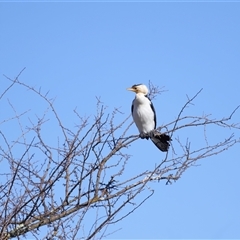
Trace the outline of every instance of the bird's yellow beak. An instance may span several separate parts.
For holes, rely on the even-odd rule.
[[[136,92],[136,90],[134,88],[130,87],[131,88],[127,88],[126,90]]]

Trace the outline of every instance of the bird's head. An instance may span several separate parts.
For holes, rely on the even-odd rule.
[[[137,93],[141,93],[145,95],[149,94],[148,93],[148,88],[143,84],[134,84],[136,85],[131,86],[133,87],[127,88],[127,90],[135,92],[137,95]]]

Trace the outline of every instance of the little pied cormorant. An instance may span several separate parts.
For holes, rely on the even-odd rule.
[[[127,88],[127,90],[132,91],[136,93],[135,99],[133,100],[131,110],[134,121],[140,133],[140,137],[143,139],[144,138],[149,139],[149,137],[152,141],[158,148],[159,149],[164,152],[168,151],[169,145],[170,147],[169,141],[172,141],[171,140],[170,136],[166,134],[162,134],[156,130],[156,115],[154,107],[151,101],[148,97],[147,95],[148,93],[148,89],[145,85],[141,84],[136,84],[129,88]]]

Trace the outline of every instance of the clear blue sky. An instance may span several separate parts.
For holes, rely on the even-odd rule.
[[[109,113],[115,107],[120,107],[126,117],[130,112],[130,105],[134,95],[125,89],[136,83],[146,83],[150,80],[155,84],[168,90],[154,100],[159,126],[173,120],[186,100],[186,94],[192,96],[203,87],[203,91],[192,107],[187,110],[188,115],[199,115],[203,113],[211,113],[216,117],[227,116],[240,102],[240,3],[229,3],[225,2],[213,3],[162,2],[154,3],[117,3],[97,2],[79,3],[0,3],[0,71],[1,91],[7,85],[3,74],[13,78],[25,67],[21,80],[47,91],[56,98],[56,106],[67,126],[74,126],[75,121],[68,116],[76,106],[83,115],[95,115],[95,96],[101,96],[101,100],[108,106]],[[115,226],[111,226],[110,231],[122,228],[109,237],[116,239],[149,238],[240,238],[240,189],[239,185],[240,149],[239,145],[220,155],[202,160],[199,166],[188,169],[179,181],[171,185],[151,184],[156,193],[133,214]],[[137,140],[128,151],[132,155],[131,162],[135,168],[149,169],[162,159],[162,154],[149,141]],[[18,88],[11,91],[10,97],[17,110],[32,109],[31,114],[41,114],[41,107],[38,102],[32,102],[18,94]],[[212,130],[211,141],[224,139],[230,132]],[[190,129],[189,136],[193,144],[198,144],[198,137],[195,133],[195,129]],[[233,121],[240,121],[240,112],[237,112]],[[9,111],[1,107],[1,116]],[[133,125],[132,133],[137,135],[137,129]],[[235,134],[239,137],[239,131]]]

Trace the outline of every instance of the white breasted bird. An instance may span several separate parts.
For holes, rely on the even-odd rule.
[[[129,88],[127,88],[127,90],[132,91],[136,93],[135,99],[133,100],[131,110],[134,121],[140,133],[140,136],[143,140],[144,138],[149,139],[149,137],[152,141],[158,148],[159,149],[164,152],[168,151],[169,145],[170,147],[169,141],[172,141],[171,140],[170,136],[166,134],[162,134],[156,130],[156,115],[154,107],[150,99],[149,99],[147,95],[148,93],[148,89],[145,85],[141,84],[136,84]]]

